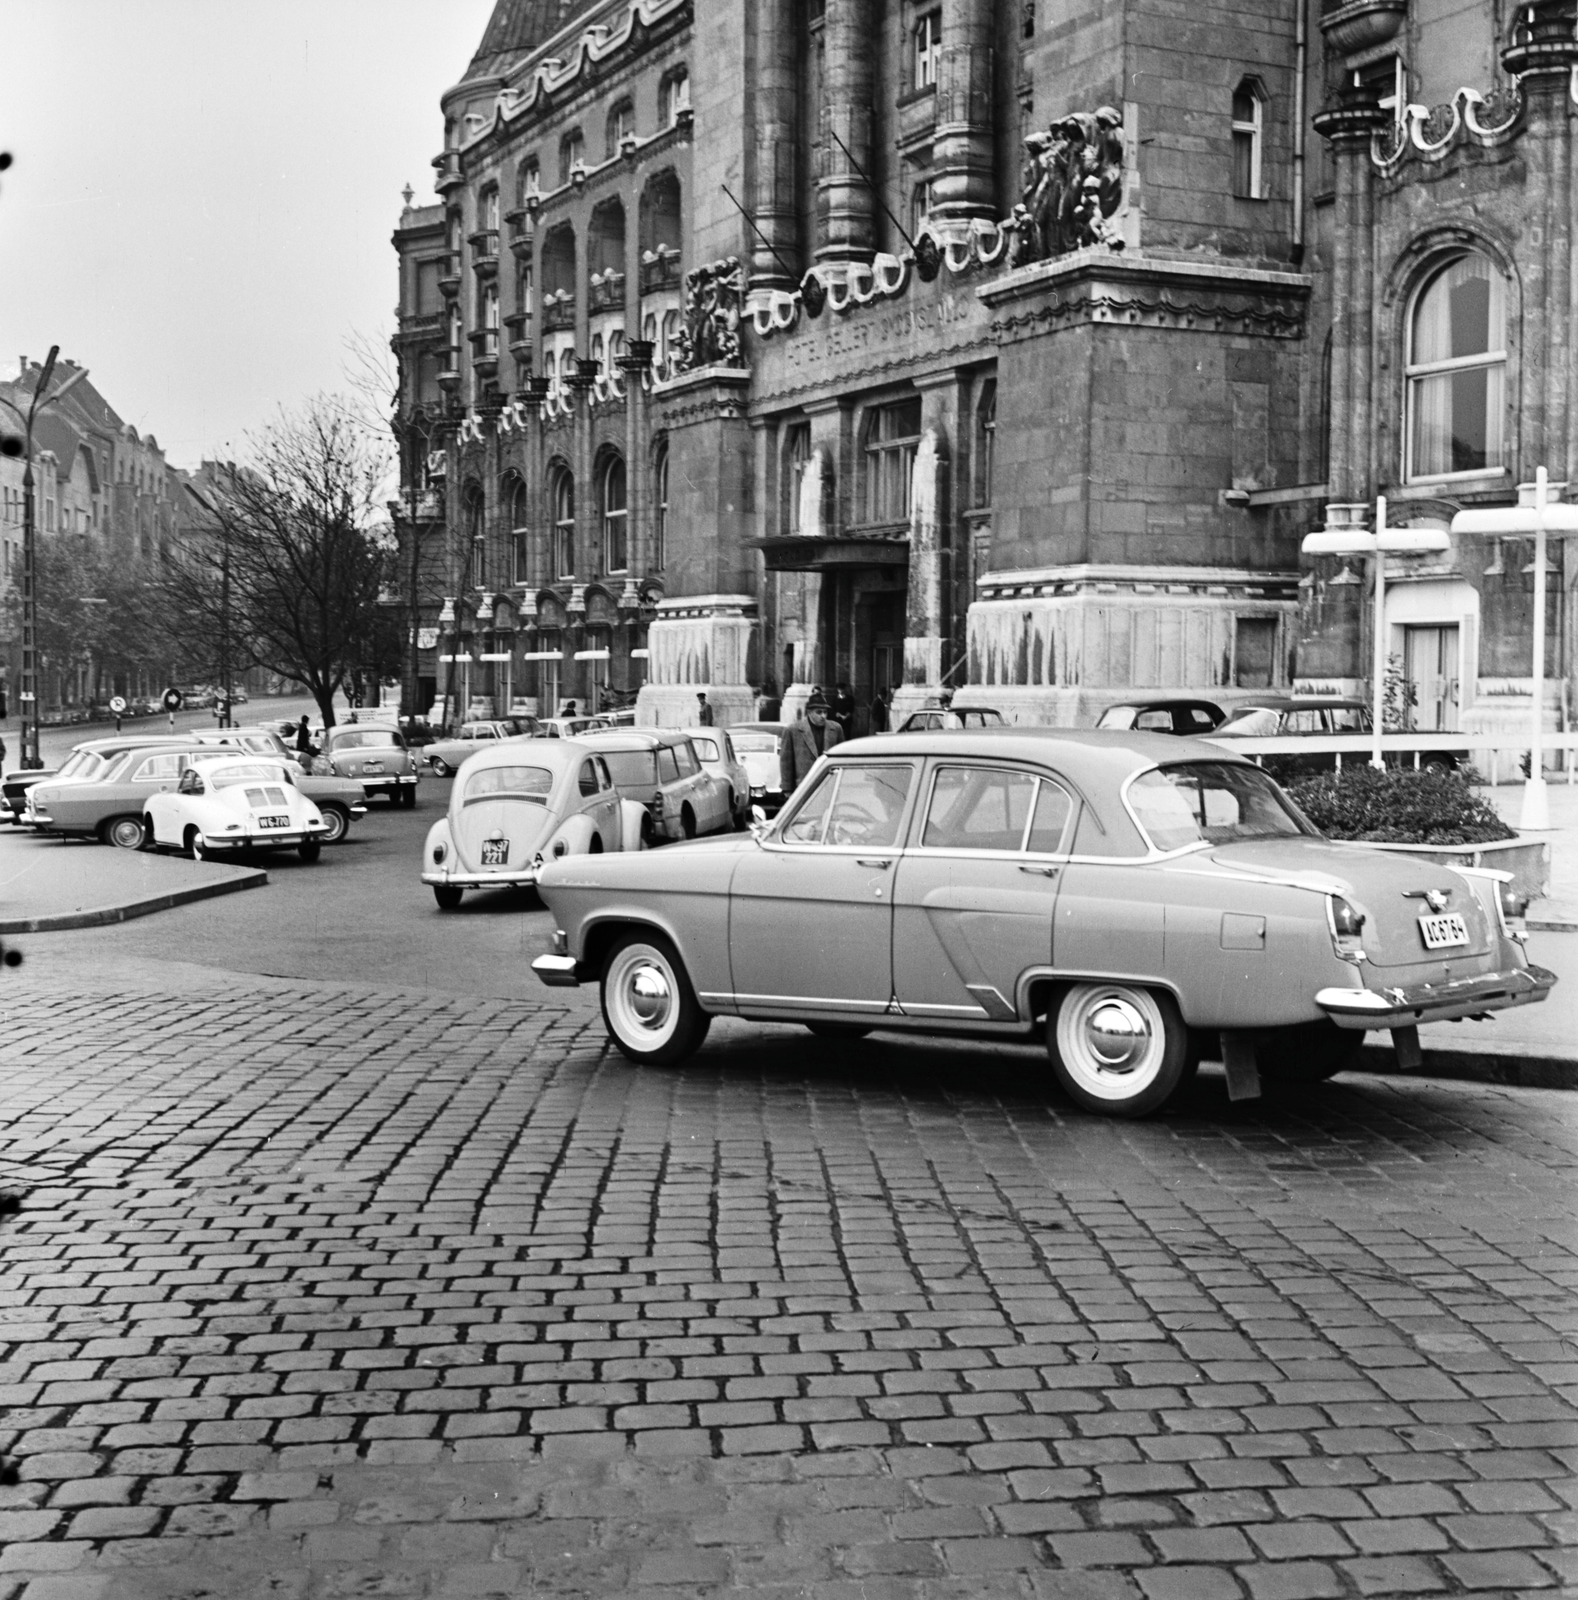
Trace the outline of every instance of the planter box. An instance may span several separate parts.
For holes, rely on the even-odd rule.
[[[1456,845],[1409,844],[1372,841],[1347,841],[1394,853],[1404,854],[1447,865],[1488,868],[1512,873],[1516,889],[1533,899],[1543,897],[1548,891],[1550,872],[1550,848],[1547,842],[1531,839],[1515,838],[1485,843]]]

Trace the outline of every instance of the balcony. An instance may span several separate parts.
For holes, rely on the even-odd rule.
[[[611,270],[602,274],[592,273],[589,286],[589,311],[594,313],[623,310],[624,306],[625,273]]]
[[[530,328],[531,315],[529,311],[517,311],[503,318],[508,337],[509,352],[523,372],[529,370],[533,346]]]
[[[435,190],[442,195],[462,186],[464,181],[460,166],[460,155],[458,150],[446,150],[432,160],[436,175],[434,185]]]
[[[499,257],[499,231],[495,229],[482,229],[468,236],[473,267],[479,274],[496,271]]]
[[[459,261],[453,252],[444,257],[440,266],[438,281],[438,288],[446,298],[453,299],[458,293],[461,281]]]
[[[545,295],[543,303],[542,324],[543,332],[573,331],[575,326],[575,297],[570,290],[561,290],[554,294]]]
[[[661,244],[656,251],[644,252],[641,260],[639,283],[640,291],[643,295],[665,289],[678,287],[681,273],[680,252]]]
[[[511,250],[518,260],[529,258],[533,248],[535,228],[535,216],[533,210],[523,207],[507,212],[504,219],[509,228],[508,242]]]
[[[474,372],[484,378],[492,377],[497,373],[499,352],[499,330],[495,328],[483,328],[467,334],[472,353],[471,364]]]

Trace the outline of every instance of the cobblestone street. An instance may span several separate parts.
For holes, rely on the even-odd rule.
[[[1578,1120],[1563,1093],[1352,1076],[1308,1097],[1233,1107],[1208,1075],[1163,1119],[1126,1126],[1079,1115],[1048,1091],[1035,1054],[869,1042],[843,1051],[788,1029],[724,1025],[684,1072],[642,1075],[609,1053],[582,997],[532,1005],[248,978],[176,992],[117,986],[95,996],[19,975],[8,984],[0,1074],[0,1182],[22,1205],[5,1223],[1,1384],[11,1482],[0,1491],[0,1600],[287,1596],[1047,1596],[1281,1600],[1340,1595],[1578,1593],[1578,1263],[1572,1219]]]

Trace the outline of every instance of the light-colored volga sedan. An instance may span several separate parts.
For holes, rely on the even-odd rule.
[[[1390,1029],[1404,1063],[1417,1060],[1417,1026],[1544,999],[1555,977],[1527,960],[1507,874],[1441,866],[1321,837],[1271,779],[1248,761],[1160,734],[1030,730],[922,733],[850,741],[823,758],[769,829],[638,856],[550,863],[538,885],[558,924],[554,951],[532,963],[549,985],[600,981],[605,1022],[615,1044],[632,1060],[665,1065],[697,1049],[714,1015],[805,1022],[814,1032],[858,1036],[874,1029],[1046,1041],[1055,1077],[1086,1108],[1132,1117],[1161,1107],[1203,1058],[1223,1060],[1234,1099],[1259,1093],[1261,1074],[1314,1082],[1350,1065],[1367,1029]]]
[[[576,855],[640,849],[646,809],[620,797],[603,755],[576,741],[532,739],[494,742],[466,760],[455,779],[446,816],[431,827],[423,847],[421,880],[433,888],[438,907],[449,911],[460,904],[465,889],[515,887],[535,883],[545,862]]]
[[[173,791],[152,793],[145,802],[144,823],[155,849],[174,849],[207,859],[248,851],[296,848],[303,861],[317,861],[328,829],[317,807],[295,787],[291,774],[282,764],[251,758],[214,758],[183,770]]]

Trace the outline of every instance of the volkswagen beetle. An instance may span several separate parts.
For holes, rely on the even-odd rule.
[[[632,1060],[664,1065],[695,1051],[716,1014],[802,1023],[818,1034],[857,1036],[872,1029],[1046,1042],[1052,1072],[1071,1097],[1091,1110],[1134,1117],[1159,1109],[1205,1058],[1224,1060],[1232,1098],[1260,1093],[1260,1074],[1313,1082],[1350,1066],[1367,1029],[1391,1029],[1403,1063],[1418,1063],[1418,1025],[1544,1000],[1555,976],[1527,960],[1507,874],[1443,866],[1321,837],[1271,778],[1245,759],[1161,733],[1021,729],[905,734],[849,741],[823,757],[769,828],[638,856],[550,862],[538,888],[556,920],[555,949],[532,964],[546,984],[600,983],[604,1021],[614,1044]]]
[[[535,883],[545,862],[565,857],[640,849],[645,808],[621,798],[601,753],[572,740],[510,740],[483,746],[461,766],[451,791],[447,815],[431,827],[423,847],[421,880],[432,887],[439,909],[455,909],[467,888],[517,887]]]

